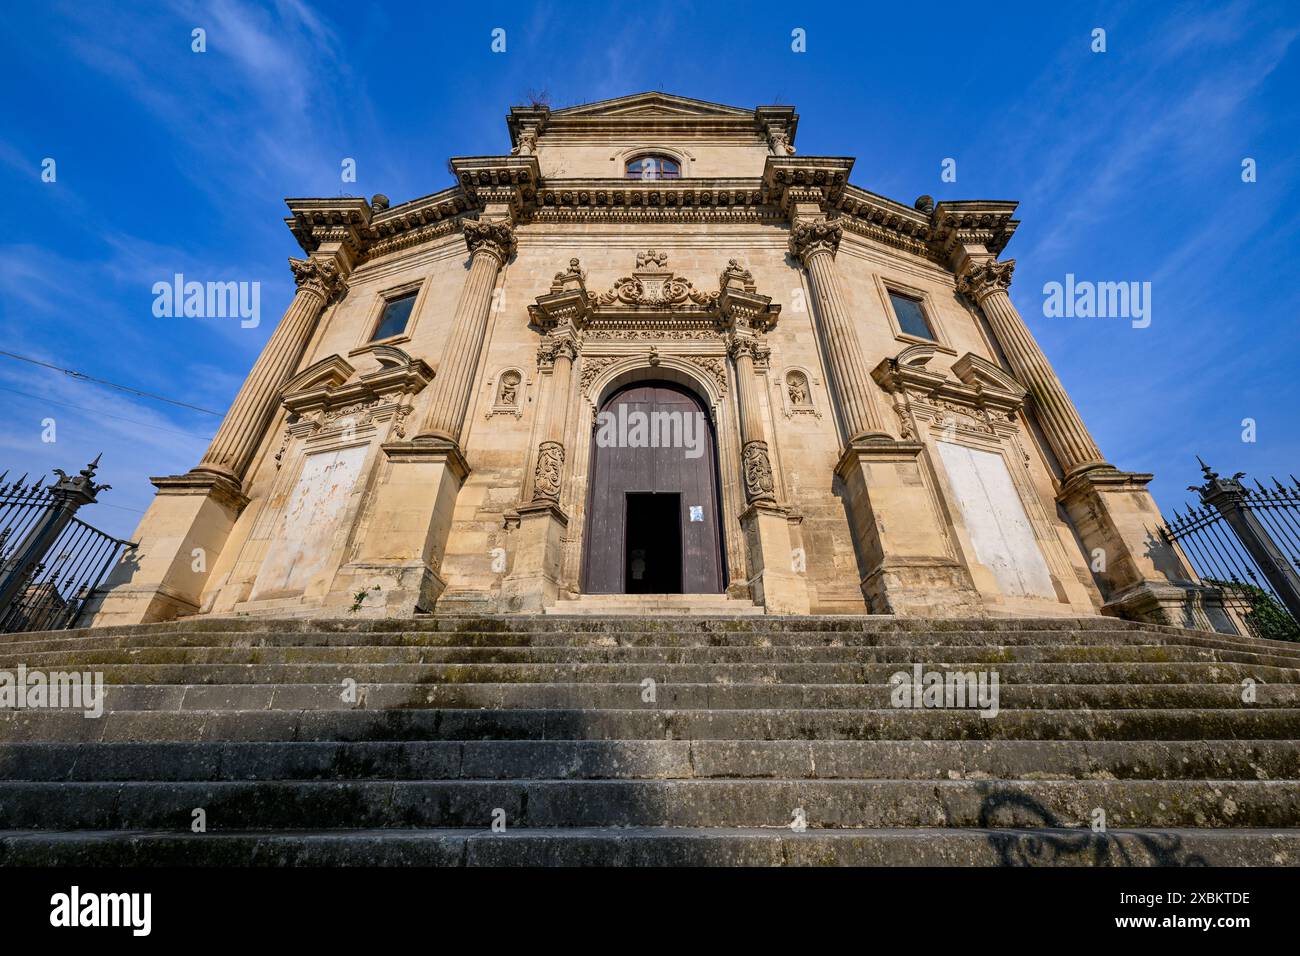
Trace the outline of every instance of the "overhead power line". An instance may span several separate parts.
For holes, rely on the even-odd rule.
[[[141,397],[170,404],[217,417],[222,417],[221,413],[194,405],[140,390],[103,379],[90,376],[72,369],[65,368],[33,358],[4,350],[0,350],[1,355],[60,372],[71,377],[82,381],[96,383]]]
[[[205,443],[210,441],[211,437],[205,437],[155,424],[132,419],[91,408],[79,404],[59,401],[0,385],[0,391],[5,391],[47,404],[71,408],[93,416],[104,417],[144,427],[182,436],[197,442]]]

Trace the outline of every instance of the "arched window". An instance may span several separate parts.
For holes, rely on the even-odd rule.
[[[626,164],[625,178],[637,180],[680,179],[680,168],[677,161],[666,156],[654,154],[645,154],[628,160]]]

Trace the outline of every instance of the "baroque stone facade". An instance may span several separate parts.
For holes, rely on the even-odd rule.
[[[453,158],[454,186],[402,204],[351,198],[290,199],[287,225],[307,257],[289,260],[299,289],[199,464],[187,474],[153,479],[159,492],[136,534],[141,546],[96,601],[96,624],[134,623],[194,614],[407,615],[418,611],[584,609],[582,564],[600,502],[589,494],[598,413],[621,389],[651,381],[690,391],[707,411],[719,513],[681,519],[717,521],[723,601],[775,613],[883,613],[954,616],[1109,613],[1206,628],[1222,623],[1215,604],[1160,534],[1146,475],[1122,472],[1107,462],[1007,294],[1015,262],[997,259],[1017,227],[1014,202],[894,202],[851,184],[852,158],[796,155],[797,114],[787,106],[741,109],[653,92],[566,109],[514,108],[507,119],[512,148],[497,156]],[[404,328],[376,340],[377,316],[396,295],[414,296]],[[926,336],[896,314],[900,301],[924,317]],[[635,177],[649,155],[668,178]]]

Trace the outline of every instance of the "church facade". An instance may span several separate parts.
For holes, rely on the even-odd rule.
[[[290,199],[287,223],[304,256],[290,260],[298,290],[200,462],[187,474],[153,478],[159,492],[134,537],[141,544],[94,601],[95,624],[131,624],[191,615],[382,616],[680,607],[791,614],[887,613],[937,617],[1114,615],[1187,626],[1227,629],[1220,607],[1166,540],[1144,476],[1108,463],[1008,295],[1015,262],[998,258],[1017,226],[1013,201],[895,202],[850,183],[853,159],[796,152],[797,113],[785,105],[742,109],[653,92],[565,109],[514,107],[507,120],[512,149],[502,155],[452,158],[455,186],[396,206],[383,197]]]

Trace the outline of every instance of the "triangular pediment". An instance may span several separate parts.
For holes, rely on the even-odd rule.
[[[554,111],[550,116],[568,119],[588,118],[597,119],[691,118],[708,119],[737,118],[752,118],[753,110],[735,107],[658,92],[645,92],[576,106]]]

